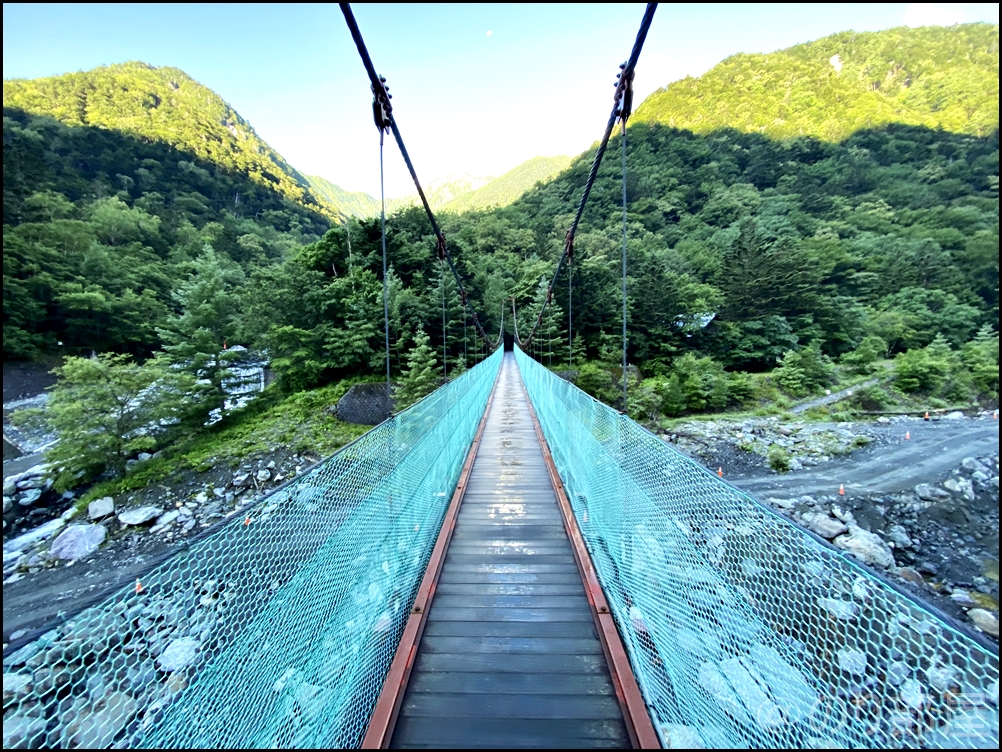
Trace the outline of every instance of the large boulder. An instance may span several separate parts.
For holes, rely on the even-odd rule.
[[[161,670],[168,672],[181,671],[196,661],[201,644],[200,641],[191,637],[184,637],[172,641],[157,659],[157,664]]]
[[[49,553],[55,558],[67,560],[76,560],[88,556],[99,548],[104,541],[108,531],[103,525],[95,524],[81,525],[69,525],[53,542]]]
[[[848,528],[846,524],[823,513],[807,513],[803,515],[803,523],[812,531],[821,537],[830,540],[846,532]]]
[[[164,511],[162,508],[153,506],[143,506],[133,509],[127,510],[118,514],[118,520],[124,526],[137,526],[151,521],[159,517]]]
[[[917,484],[914,489],[915,494],[922,500],[931,502],[940,501],[944,501],[952,498],[951,494],[947,490],[931,484]]]
[[[115,505],[112,497],[108,496],[96,500],[90,503],[88,507],[88,519],[93,520],[100,520],[112,515],[115,511]]]
[[[864,530],[856,525],[850,525],[847,534],[836,537],[833,544],[851,554],[867,565],[889,568],[895,565],[892,551],[878,535]]]
[[[66,525],[66,521],[60,518],[56,518],[13,539],[5,543],[3,547],[4,552],[17,552],[22,551],[32,545],[48,538],[60,531]]]

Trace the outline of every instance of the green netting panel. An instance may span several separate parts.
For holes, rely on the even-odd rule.
[[[300,478],[143,578],[141,594],[131,587],[4,658],[4,746],[25,747],[348,747],[360,744],[499,367],[501,351],[399,415],[389,419]]]
[[[998,747],[998,656],[837,551],[727,484],[627,418],[600,403],[516,350],[517,362],[601,580],[655,724],[666,747]]]

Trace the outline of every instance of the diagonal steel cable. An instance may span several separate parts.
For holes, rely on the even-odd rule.
[[[487,346],[493,348],[498,346],[489,339],[479,320],[476,312],[470,303],[467,292],[447,247],[445,236],[440,228],[421,185],[393,114],[388,91],[384,79],[377,74],[348,2],[339,4],[370,80],[375,99],[374,108],[381,107],[385,122],[393,134],[416,188],[437,240],[437,251],[441,259],[447,263],[455,279],[462,302],[471,315],[477,334]]]
[[[632,83],[637,62],[658,4],[648,3],[628,61],[622,67],[614,96],[614,105],[608,121],[580,199],[574,219],[565,237],[565,245],[537,318],[526,340],[517,342],[524,350],[529,346],[540,325],[544,311],[552,299],[553,290],[565,263],[570,264],[572,260],[574,238],[580,222],[616,122],[628,118],[632,107]],[[571,314],[569,305],[569,322]]]

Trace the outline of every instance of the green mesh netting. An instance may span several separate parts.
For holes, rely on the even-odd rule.
[[[856,747],[998,747],[998,654],[958,631],[836,550],[734,489],[639,426],[553,374],[516,348],[517,362],[618,625],[653,720],[665,747],[851,748]]]
[[[4,747],[348,747],[360,744],[502,359],[500,351],[400,414],[383,423],[306,474],[144,577],[141,594],[132,586],[4,658]]]

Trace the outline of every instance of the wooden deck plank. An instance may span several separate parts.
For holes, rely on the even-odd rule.
[[[392,747],[626,747],[630,742],[587,599],[512,356],[506,356],[479,450],[471,472],[392,739]]]

